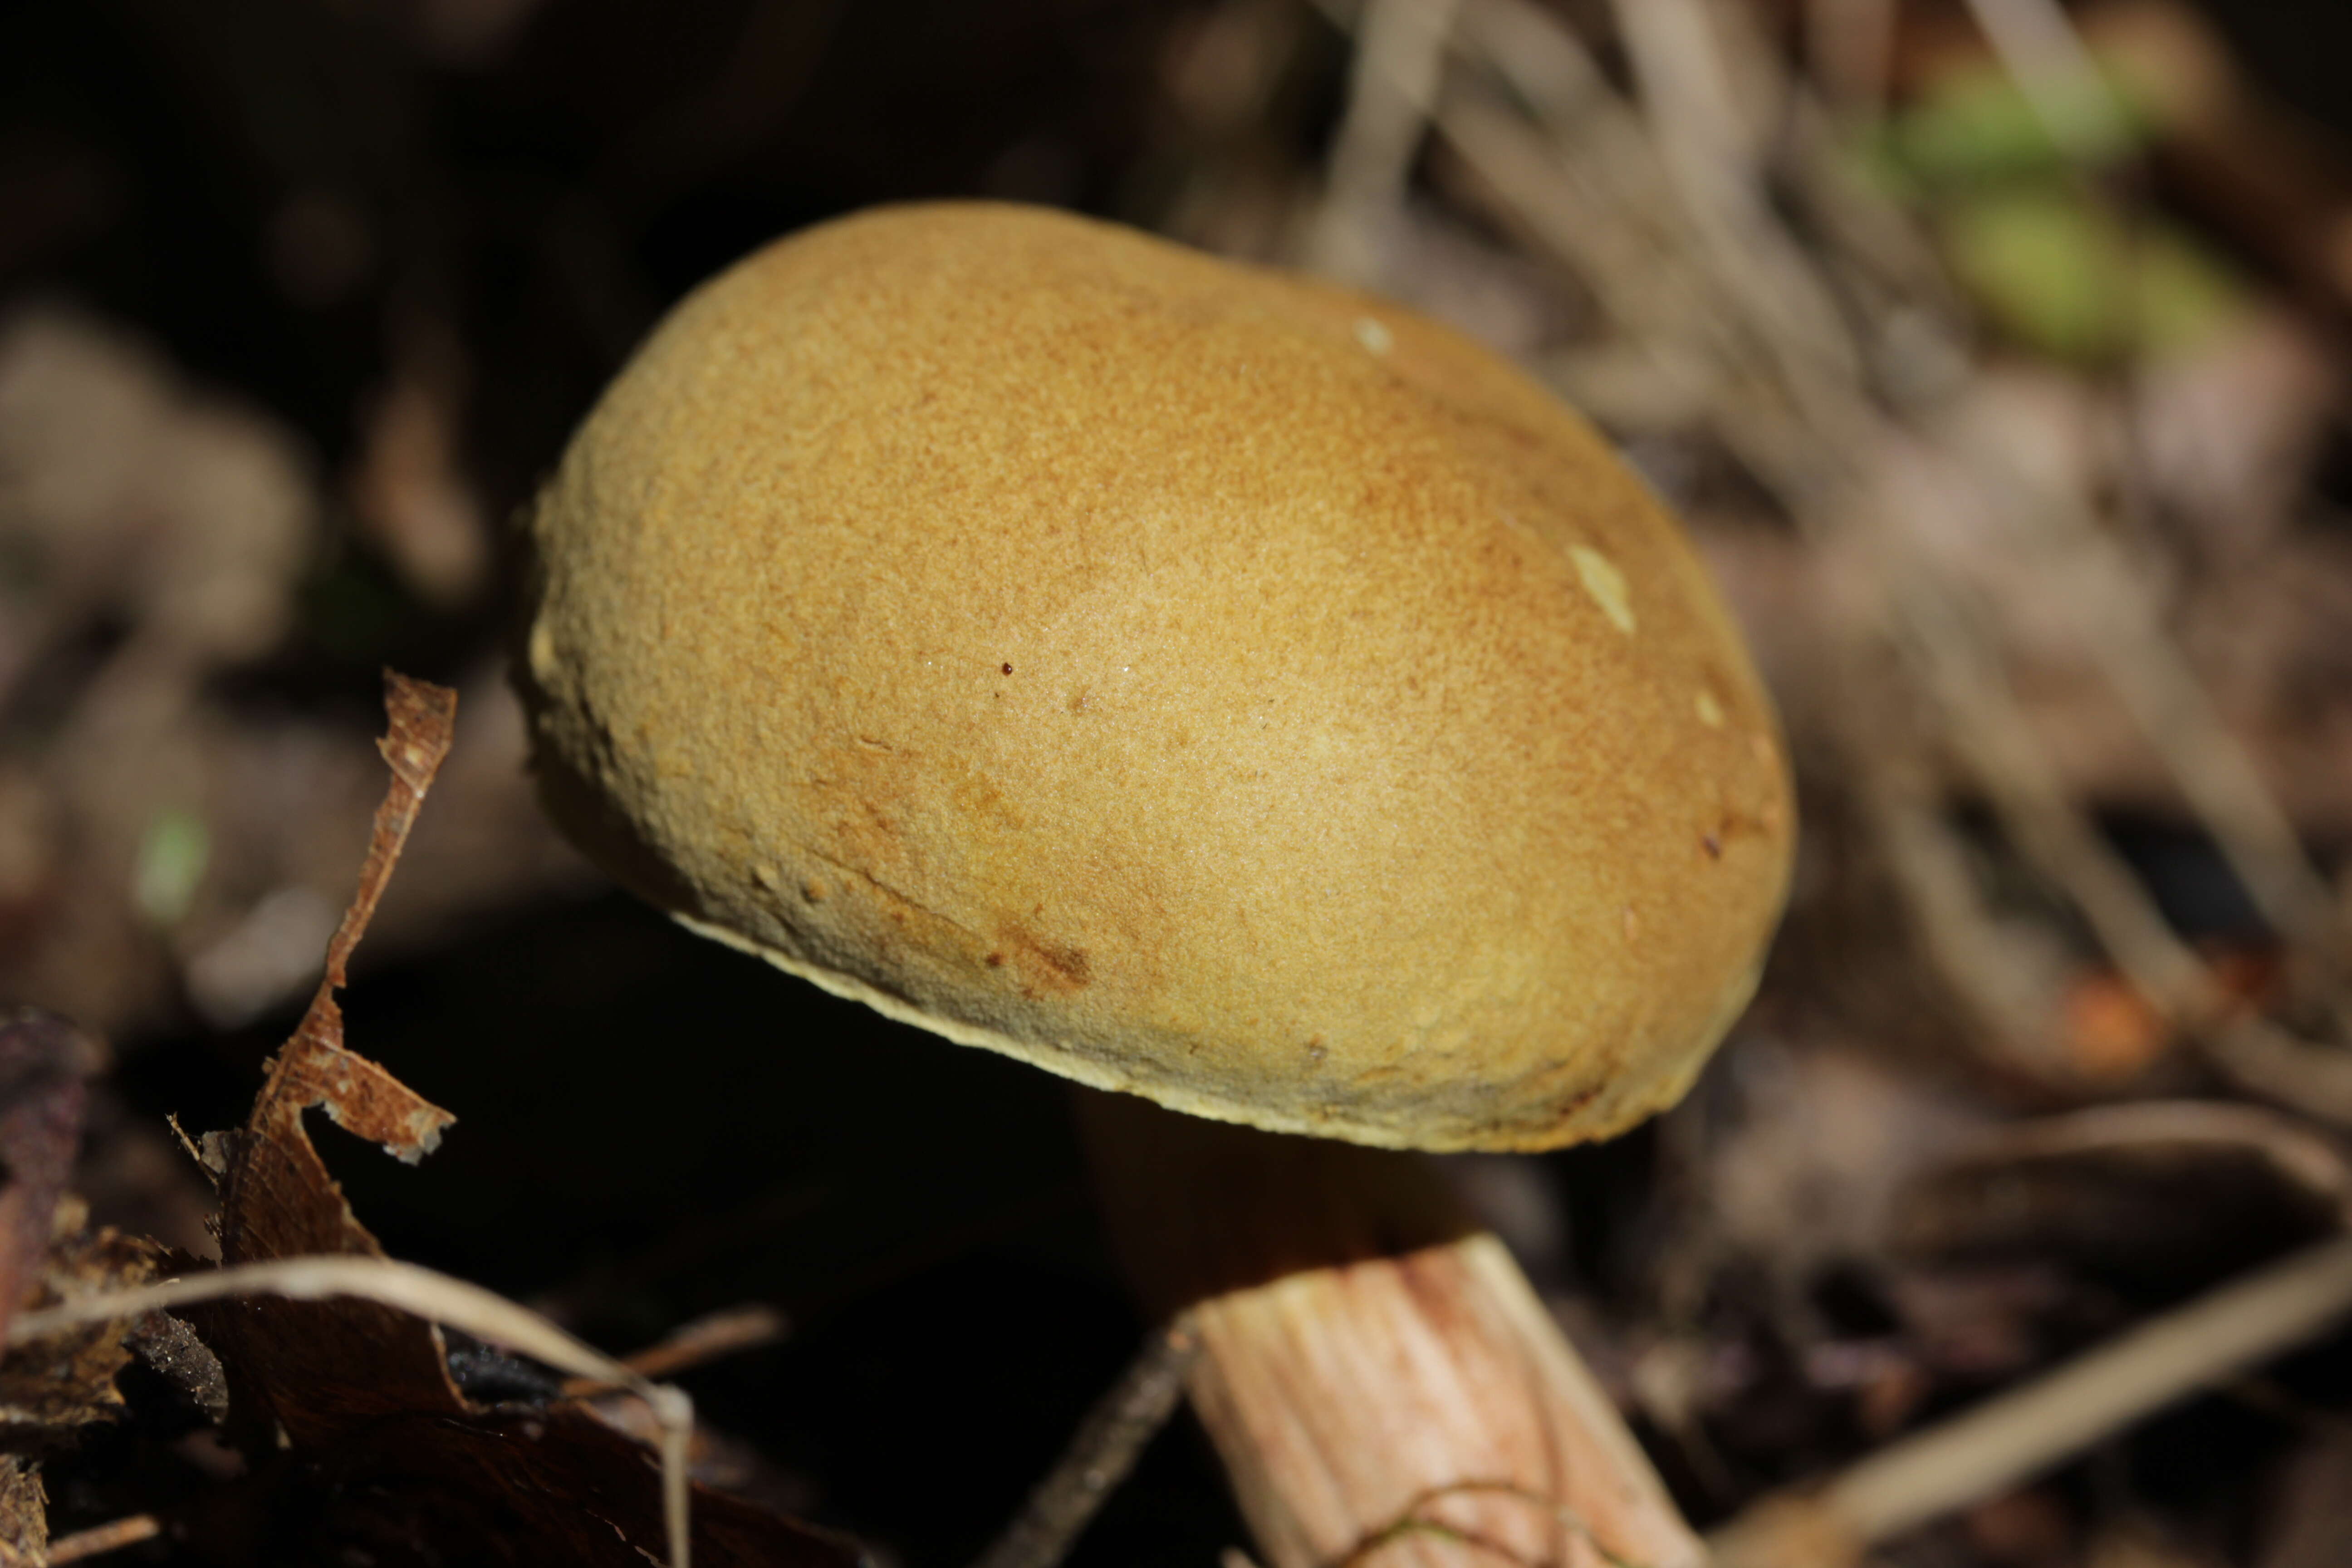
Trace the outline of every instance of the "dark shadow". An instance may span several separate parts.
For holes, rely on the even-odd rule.
[[[1174,1311],[1202,1299],[1312,1269],[1404,1255],[1461,1238],[1479,1229],[1423,1156],[1263,1131],[1170,1112],[1133,1097],[1081,1091],[1078,1121],[1115,1248],[1146,1300],[1158,1310]]]

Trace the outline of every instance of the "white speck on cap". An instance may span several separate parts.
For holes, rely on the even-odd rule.
[[[1584,545],[1570,545],[1570,552],[1585,589],[1614,626],[1630,636],[1637,627],[1625,578],[1618,567],[1608,557]]]
[[[533,625],[528,637],[527,655],[530,669],[534,677],[543,681],[551,679],[556,672],[558,662],[552,632],[546,620],[541,619]]]

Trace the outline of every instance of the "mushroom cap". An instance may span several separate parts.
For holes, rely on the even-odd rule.
[[[1751,994],[1789,876],[1794,812],[1773,713],[1731,624],[1672,519],[1582,420],[1491,353],[1391,303],[1038,208],[956,203],[881,209],[804,231],[748,258],[679,304],[601,399],[538,504],[523,686],[543,798],[557,819],[619,879],[692,927],[899,1019],[1184,1112],[1390,1147],[1528,1149],[1612,1133],[1676,1099]]]

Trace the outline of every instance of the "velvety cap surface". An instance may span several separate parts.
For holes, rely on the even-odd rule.
[[[753,255],[680,304],[604,397],[535,510],[533,599],[522,675],[544,795],[563,824],[623,879],[698,929],[938,1033],[1199,1114],[1391,1146],[1532,1148],[1612,1131],[1677,1097],[1748,994],[1784,891],[1794,821],[1774,720],[1732,628],[1675,525],[1581,420],[1490,353],[1385,301],[1210,258],[1123,229],[1030,208],[959,204],[885,209],[811,230]]]

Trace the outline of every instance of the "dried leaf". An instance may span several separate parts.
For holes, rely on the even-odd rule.
[[[69,1435],[75,1428],[116,1418],[123,1405],[114,1379],[133,1355],[124,1342],[138,1327],[133,1319],[122,1317],[11,1349],[0,1367],[0,1431],[15,1444],[51,1442]],[[165,1254],[156,1244],[106,1227],[88,1230],[78,1202],[59,1212],[58,1232],[45,1260],[37,1300],[47,1305],[146,1283],[160,1272]]]
[[[440,1331],[426,1321],[367,1300],[256,1297],[186,1310],[220,1356],[229,1390],[232,1432],[257,1459],[288,1444],[299,1463],[262,1467],[259,1492],[186,1521],[192,1542],[225,1561],[261,1555],[276,1561],[550,1561],[635,1568],[658,1552],[664,1536],[660,1490],[648,1449],[573,1405],[521,1414],[477,1408],[456,1385]],[[386,678],[390,731],[379,746],[393,773],[354,898],[329,947],[325,976],[299,1026],[275,1058],[246,1127],[205,1141],[220,1169],[222,1260],[231,1265],[324,1254],[383,1258],[381,1246],[354,1215],[310,1139],[302,1116],[316,1106],[347,1131],[409,1163],[431,1152],[454,1119],[348,1047],[335,995],[452,738],[455,693],[394,675]],[[854,1548],[745,1503],[703,1492],[693,1500],[693,1552],[698,1564],[855,1563]]]
[[[301,1124],[303,1112],[316,1105],[348,1131],[411,1163],[431,1150],[453,1118],[414,1094],[381,1068],[344,1047],[342,1017],[333,993],[345,983],[350,957],[365,930],[453,735],[455,693],[394,675],[387,678],[388,733],[378,745],[394,775],[378,813],[357,891],[329,946],[325,977],[293,1037],[274,1058],[246,1128],[223,1141],[221,1253],[226,1264],[325,1253],[383,1256],[380,1245],[355,1219]],[[299,1445],[331,1443],[356,1420],[399,1411],[463,1415],[467,1408],[448,1374],[437,1331],[415,1318],[363,1301],[296,1302],[268,1299],[199,1312],[196,1321],[223,1360],[237,1426],[249,1439],[275,1426]]]

